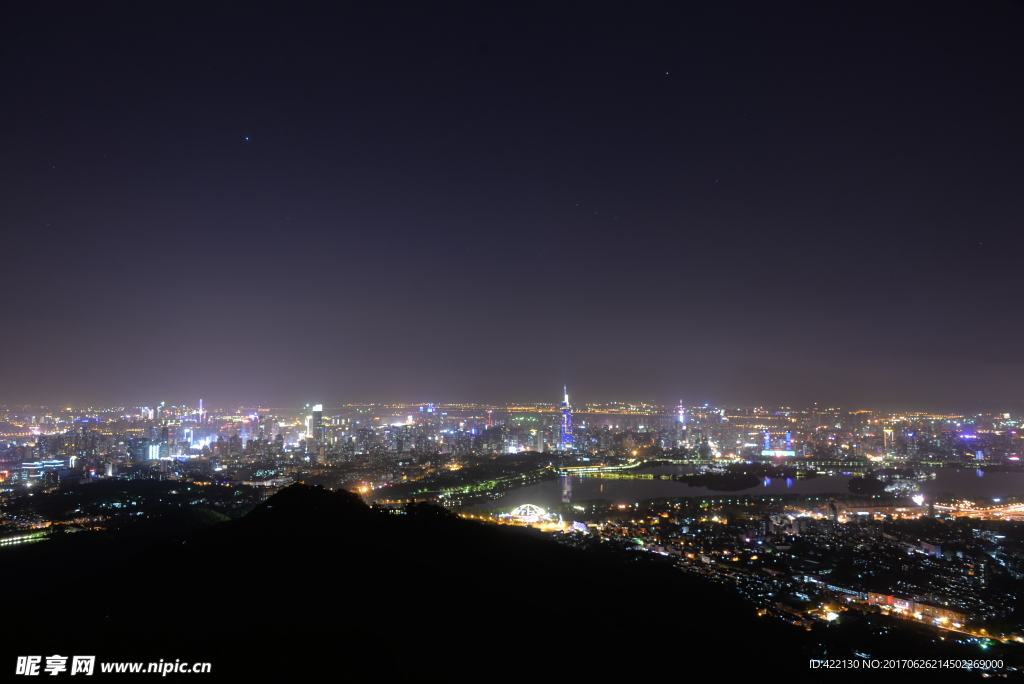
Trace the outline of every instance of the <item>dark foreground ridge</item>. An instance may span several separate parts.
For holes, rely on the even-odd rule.
[[[425,505],[400,516],[371,509],[353,494],[293,484],[242,518],[183,535],[167,537],[111,567],[96,569],[73,564],[53,569],[54,585],[11,601],[12,619],[5,627],[6,652],[20,654],[95,654],[102,660],[211,662],[214,671],[200,680],[274,681],[291,677],[344,677],[351,681],[483,681],[535,676],[574,680],[642,672],[749,674],[770,670],[802,675],[814,653],[807,632],[774,620],[756,618],[753,608],[729,591],[686,576],[655,559],[632,562],[568,548],[521,530],[474,523]]]

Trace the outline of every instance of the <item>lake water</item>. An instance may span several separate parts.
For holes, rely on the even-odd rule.
[[[515,506],[530,503],[547,508],[562,503],[564,490],[571,490],[571,501],[606,499],[616,504],[632,504],[641,500],[662,497],[710,496],[720,494],[725,497],[741,494],[772,494],[793,493],[807,495],[830,493],[848,493],[849,475],[821,476],[806,480],[783,478],[764,479],[759,486],[737,491],[720,492],[669,480],[625,479],[610,479],[574,476],[539,483],[511,491],[501,498],[479,507],[486,508]],[[975,469],[936,468],[936,479],[920,480],[920,490],[926,495],[947,492],[967,498],[979,497],[1004,498],[1011,496],[1024,496],[1024,473],[990,472]],[[694,472],[693,466],[660,466],[639,472],[655,474],[685,474]]]

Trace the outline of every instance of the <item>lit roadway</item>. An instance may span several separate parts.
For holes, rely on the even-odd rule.
[[[988,519],[1024,520],[1024,503],[1009,504],[998,506],[977,507],[966,503],[961,505],[945,505],[935,504],[934,508],[938,511],[956,514],[963,516]]]

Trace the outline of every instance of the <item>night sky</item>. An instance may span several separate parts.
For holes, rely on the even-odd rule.
[[[0,403],[195,403],[275,406],[393,401],[558,401],[564,383],[575,402],[634,401],[953,410],[973,402],[1012,410],[1024,397],[1021,309],[1024,188],[1024,4],[992,3],[344,3],[344,9],[246,3],[9,3],[0,17],[3,101],[0,134],[3,318]]]

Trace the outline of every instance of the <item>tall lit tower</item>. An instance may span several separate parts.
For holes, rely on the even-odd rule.
[[[677,437],[676,447],[681,448],[685,447],[687,434],[686,433],[686,418],[687,420],[686,411],[681,399],[678,408],[677,418],[678,422],[677,427]]]
[[[324,434],[323,427],[323,408],[322,403],[312,406],[311,419],[310,423],[311,427],[310,431],[312,439],[318,447],[323,441]]]
[[[323,409],[322,404],[318,404],[311,407],[311,412],[307,419],[306,453],[311,455],[310,457],[313,462],[323,464],[325,447],[324,448]]]
[[[572,412],[567,393],[567,388],[564,388],[564,399],[561,410],[562,415],[561,426],[561,437],[560,442],[562,450],[568,450],[572,448],[573,444],[572,419]]]

